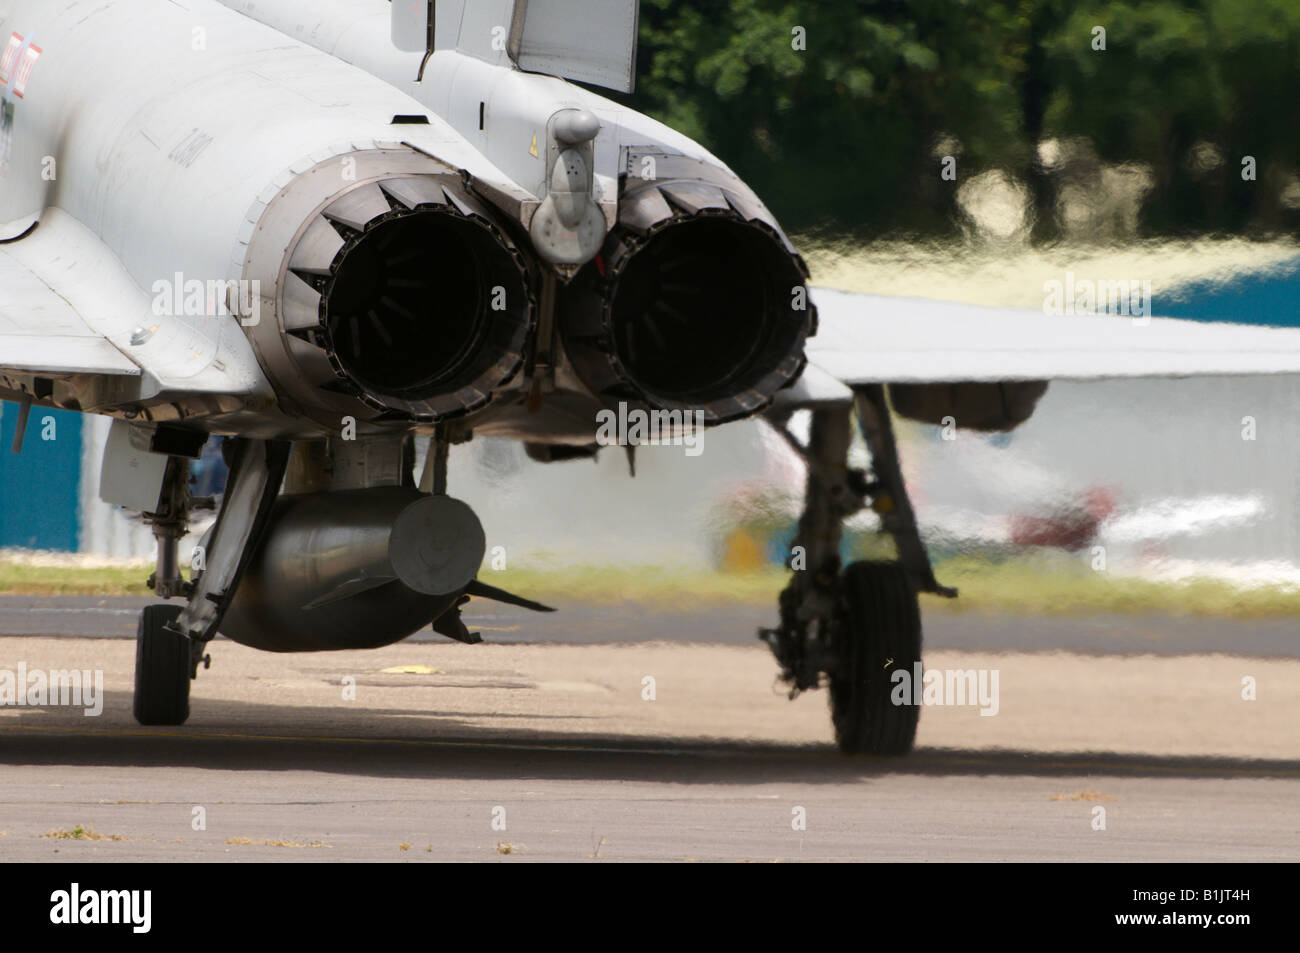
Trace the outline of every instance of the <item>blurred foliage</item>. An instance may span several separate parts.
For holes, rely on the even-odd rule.
[[[749,182],[789,227],[804,230],[822,225],[867,235],[942,235],[954,225],[956,185],[983,170],[1000,167],[1027,184],[1038,220],[1037,238],[1053,238],[1052,201],[1063,175],[1037,162],[1040,140],[1088,140],[1098,161],[1146,164],[1153,186],[1143,204],[1142,232],[1160,235],[1294,229],[1297,215],[1278,199],[1300,167],[1300,0],[1141,0],[1083,3],[1072,0],[718,0],[642,0],[639,87],[629,103],[702,142]],[[940,180],[941,156],[958,158],[958,183]],[[1258,181],[1242,181],[1240,159],[1249,154],[1258,162]],[[1096,26],[1106,28],[1106,51],[1093,50]],[[796,27],[806,30],[806,51],[793,49]]]

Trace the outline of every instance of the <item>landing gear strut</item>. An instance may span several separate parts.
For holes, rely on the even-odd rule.
[[[884,386],[857,388],[853,402],[831,403],[813,409],[809,442],[804,446],[787,430],[788,419],[774,418],[778,431],[808,463],[805,503],[790,564],[795,573],[780,597],[780,625],[760,631],[760,637],[772,648],[792,696],[828,683],[832,717],[839,746],[847,754],[904,755],[913,745],[919,712],[910,697],[892,698],[894,671],[911,673],[920,660],[921,628],[917,594],[923,591],[954,598],[956,590],[938,585],[920,535],[902,476]],[[896,562],[856,562],[841,570],[840,548],[843,520],[869,506],[881,516],[882,530],[893,537],[899,557]],[[871,455],[871,475],[847,466],[854,412]]]
[[[191,641],[172,628],[181,611],[180,605],[149,605],[142,612],[138,623],[133,710],[137,723],[152,726],[173,726],[182,724],[188,717],[191,674]],[[181,575],[177,552],[179,542],[188,530],[191,510],[211,501],[195,500],[190,493],[188,459],[173,456],[168,459],[164,479],[164,489],[158,511],[145,515],[157,543],[156,569],[146,583],[159,598],[188,597],[194,586]]]
[[[189,493],[189,468],[186,460],[175,456],[169,460],[160,512],[146,514],[158,543],[157,567],[148,584],[161,598],[186,597],[187,606],[159,605],[145,607],[138,626],[133,714],[143,725],[180,725],[188,718],[190,681],[211,662],[205,647],[214,638],[260,532],[264,528],[285,473],[289,451],[288,443],[239,439],[227,442],[234,452],[227,459],[231,467],[226,492],[202,560],[203,569],[192,582],[182,579],[177,558],[177,544],[188,530],[190,510],[213,506],[212,500],[194,500]]]

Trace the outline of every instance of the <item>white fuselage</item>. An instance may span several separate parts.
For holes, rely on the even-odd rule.
[[[48,227],[11,249],[31,259],[33,269],[75,304],[85,321],[143,368],[140,398],[169,389],[249,395],[265,408],[273,397],[238,319],[228,314],[171,314],[155,322],[158,283],[241,281],[250,240],[270,202],[297,176],[326,159],[406,143],[498,189],[519,191],[519,187],[436,114],[424,125],[393,126],[394,116],[428,113],[422,104],[380,79],[210,0],[193,0],[184,6],[161,0],[0,0],[0,37],[22,36],[41,50],[19,99],[10,87],[0,87],[7,114],[4,167],[0,171],[0,225],[18,227],[42,217]],[[56,231],[63,243],[61,268],[52,267],[49,243]],[[105,405],[123,397],[115,392],[101,396]],[[154,333],[138,344],[141,329]]]
[[[547,173],[544,140],[547,122],[556,111],[568,107],[591,110],[603,126],[596,142],[596,173],[608,199],[614,198],[624,149],[650,146],[661,147],[725,168],[724,164],[693,140],[640,113],[560,78],[519,71],[503,50],[494,50],[494,29],[509,23],[514,0],[477,0],[439,3],[438,50],[429,60],[422,82],[417,80],[424,54],[398,51],[391,40],[391,4],[386,0],[316,0],[308,5],[294,0],[219,0],[228,7],[358,67],[411,96],[450,125],[501,170],[535,196],[542,194]]]

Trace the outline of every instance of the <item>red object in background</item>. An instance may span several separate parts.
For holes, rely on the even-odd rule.
[[[1044,516],[1014,514],[1010,517],[1009,534],[1011,542],[1016,545],[1057,547],[1072,551],[1082,549],[1094,540],[1100,526],[1116,509],[1115,493],[1108,487],[1093,487],[1085,491],[1079,499],[1068,504],[1058,511]]]

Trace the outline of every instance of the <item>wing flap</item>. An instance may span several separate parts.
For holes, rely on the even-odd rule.
[[[89,328],[72,306],[22,263],[0,248],[0,369],[53,376],[80,373],[138,375],[141,369],[103,337]]]
[[[0,332],[0,370],[54,377],[77,374],[93,374],[139,376],[142,370],[103,338],[48,335],[10,335]]]
[[[50,377],[80,374],[140,378],[140,385],[112,391],[115,399],[148,400],[161,393],[244,395],[271,393],[241,326],[233,316],[157,312],[157,300],[144,291],[113,251],[83,224],[57,207],[46,209],[37,228],[19,241],[0,245],[0,371]],[[171,278],[174,269],[159,268]]]

